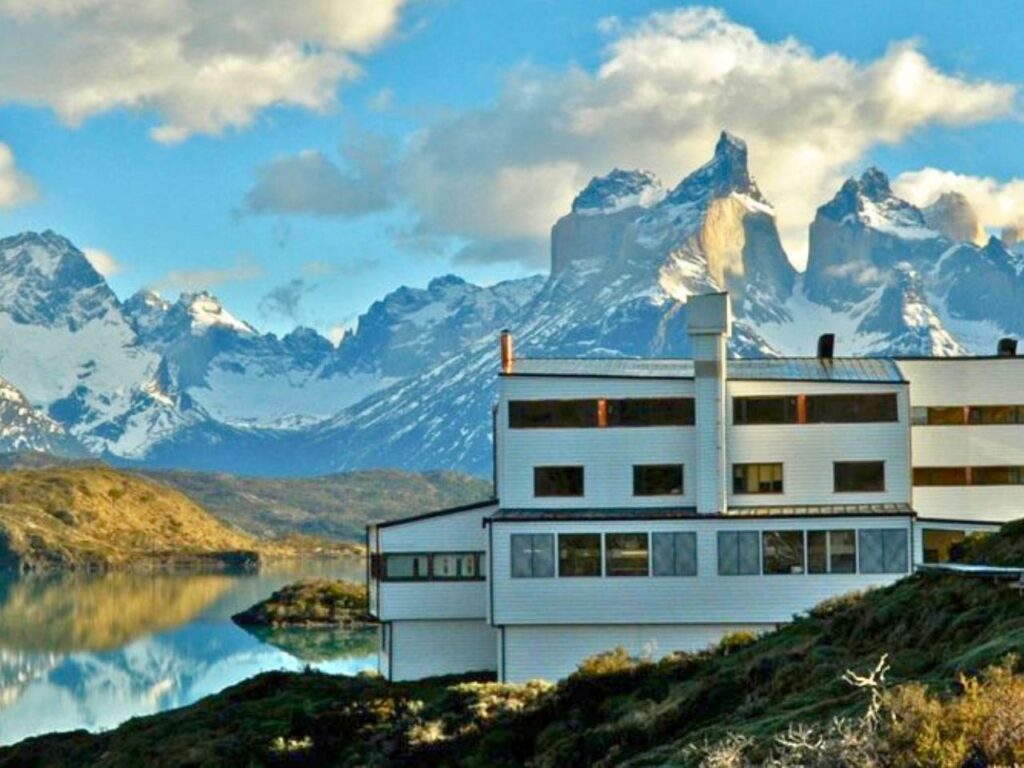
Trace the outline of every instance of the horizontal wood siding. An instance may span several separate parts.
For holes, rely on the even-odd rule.
[[[440,675],[497,670],[497,630],[482,621],[397,621],[390,624],[393,643],[390,680],[411,680]]]
[[[577,429],[508,429],[508,401],[535,399],[694,397],[693,381],[511,377],[501,379],[501,399],[498,416],[499,440],[499,497],[503,506],[512,508],[549,507],[570,508],[634,506],[693,506],[696,479],[694,472],[694,427],[597,428]],[[582,465],[585,473],[585,496],[578,498],[534,498],[533,467],[546,465]],[[680,496],[638,497],[633,496],[633,464],[669,464],[684,464],[684,494]]]
[[[381,552],[472,551],[484,551],[486,547],[486,533],[482,524],[483,519],[495,513],[497,504],[461,512],[437,516],[411,522],[380,527]]]
[[[780,623],[832,596],[891,583],[902,575],[892,574],[718,576],[717,569],[717,535],[718,531],[815,529],[900,528],[910,531],[909,517],[861,517],[843,518],[806,517],[797,519],[664,521],[495,523],[493,535],[493,623],[497,625],[538,624],[671,624]],[[692,577],[511,578],[510,533],[602,532],[661,531],[696,531],[699,575]]]
[[[726,634],[738,631],[751,631],[757,633],[773,629],[774,625],[706,625],[660,625],[610,626],[600,625],[557,627],[509,627],[505,629],[504,678],[505,682],[520,683],[533,679],[559,680],[572,673],[585,658],[622,646],[631,656],[657,659],[674,651],[698,651],[715,644]]]
[[[1024,486],[953,486],[949,487],[918,487],[914,489],[914,508],[921,517],[997,522],[1007,522],[1024,517]]]
[[[814,382],[729,381],[728,386],[730,401],[728,407],[727,450],[729,506],[751,506],[785,504],[839,504],[888,502],[909,503],[911,497],[908,434],[909,405],[906,386],[886,384],[864,384],[850,385]],[[731,397],[809,394],[862,394],[892,392],[898,396],[898,422],[837,424],[733,425]],[[833,462],[867,461],[880,460],[885,462],[885,492],[835,493],[834,488]],[[784,489],[783,494],[732,494],[731,466],[736,463],[779,463],[783,463]]]

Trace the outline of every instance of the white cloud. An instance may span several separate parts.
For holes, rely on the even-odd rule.
[[[13,152],[7,144],[0,142],[0,208],[14,207],[32,200],[36,198],[36,188],[30,178],[17,168]]]
[[[226,129],[246,127],[265,108],[281,104],[321,111],[333,106],[338,85],[361,74],[356,58],[380,44],[395,30],[403,0],[307,0],[291,3],[268,0],[132,0],[0,0],[0,101],[49,106],[69,125],[76,125],[94,115],[122,107],[153,110],[161,121],[152,134],[158,141],[175,142],[197,133],[217,135]]]
[[[614,35],[596,72],[573,68],[555,74],[524,67],[512,73],[495,105],[450,116],[424,129],[413,142],[402,175],[409,198],[423,216],[419,231],[493,243],[477,251],[494,254],[493,241],[530,239],[545,245],[552,222],[567,211],[573,194],[591,177],[618,167],[651,168],[671,184],[708,159],[719,131],[724,127],[749,141],[752,170],[765,194],[776,204],[784,242],[798,266],[805,258],[807,229],[816,207],[833,195],[842,181],[875,145],[896,143],[926,125],[968,125],[1012,114],[1016,95],[1014,86],[968,79],[938,71],[912,42],[895,45],[874,62],[858,63],[837,55],[818,55],[791,38],[777,43],[761,40],[753,30],[728,20],[721,11],[700,8],[653,14],[633,25],[602,22],[602,30]]]
[[[211,268],[192,270],[172,270],[152,285],[152,289],[158,291],[170,289],[185,291],[207,290],[219,285],[257,280],[265,276],[266,272],[262,266],[252,261],[250,257],[243,255],[237,257],[232,265],[224,268]]]
[[[115,275],[123,271],[123,267],[117,259],[108,252],[99,248],[83,247],[82,251],[92,266],[99,274],[105,278]]]
[[[957,191],[966,196],[977,213],[982,225],[988,227],[1012,227],[1024,224],[1024,179],[1013,179],[1003,182],[990,177],[970,176],[931,167],[901,174],[893,183],[894,191],[917,205],[928,205],[944,192]]]

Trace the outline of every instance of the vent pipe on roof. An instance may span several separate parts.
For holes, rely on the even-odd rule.
[[[998,341],[997,350],[998,357],[1015,357],[1017,353],[1017,339],[1008,337],[1006,338],[1002,338]]]
[[[514,360],[513,345],[513,341],[511,333],[507,329],[501,331],[500,338],[501,362],[501,372],[505,374],[512,373]]]
[[[817,344],[817,358],[832,360],[834,356],[835,335],[832,333],[826,333],[819,336]]]

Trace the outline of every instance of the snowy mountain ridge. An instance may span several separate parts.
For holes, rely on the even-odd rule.
[[[885,174],[876,167],[846,181],[811,223],[808,265],[802,274],[793,269],[780,241],[774,209],[749,172],[747,145],[723,132],[709,161],[668,190],[651,172],[618,169],[590,181],[551,230],[551,274],[480,287],[448,274],[421,288],[402,287],[373,303],[337,347],[311,329],[300,328],[282,337],[261,333],[207,293],[184,294],[176,302],[142,291],[121,303],[74,245],[52,232],[26,233],[0,241],[0,374],[21,390],[33,413],[96,454],[123,461],[258,473],[304,474],[369,467],[458,468],[486,475],[490,467],[490,408],[494,401],[498,330],[510,327],[522,355],[681,357],[690,353],[684,328],[688,296],[726,289],[734,298],[732,353],[746,355],[809,354],[820,331],[835,331],[840,355],[991,354],[999,337],[1024,335],[1024,251],[1014,231],[988,240],[966,198],[947,193],[923,210],[895,195]]]

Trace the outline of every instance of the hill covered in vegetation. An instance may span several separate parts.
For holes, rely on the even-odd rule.
[[[755,765],[794,766],[980,766],[1024,761],[1024,599],[1004,583],[943,573],[919,573],[890,587],[830,601],[777,631],[758,638],[736,634],[708,652],[675,654],[657,662],[630,658],[620,652],[594,658],[562,684],[501,685],[482,677],[389,684],[375,677],[343,678],[309,672],[264,674],[181,710],[137,719],[105,734],[76,733],[40,737],[0,752],[0,768],[18,765],[282,765],[651,766],[674,765],[726,768]],[[1024,527],[1014,524],[972,552],[1011,551],[1024,545]]]
[[[297,540],[277,542],[260,540],[214,518],[182,492],[135,474],[118,471],[102,465],[72,465],[33,469],[15,469],[0,472],[0,570],[157,568],[190,566],[223,568],[254,567],[264,558],[292,558],[310,551],[315,543]]]

